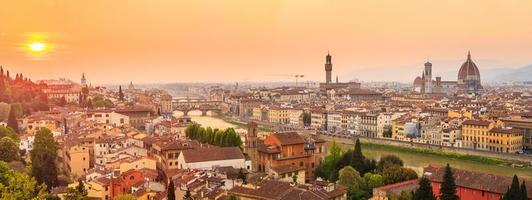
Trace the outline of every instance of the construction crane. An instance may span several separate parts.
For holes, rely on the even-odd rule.
[[[297,88],[298,84],[299,78],[304,78],[304,75],[300,74],[296,74],[292,75],[293,74],[276,74],[272,76],[279,76],[290,77],[294,77],[295,79],[295,85]]]

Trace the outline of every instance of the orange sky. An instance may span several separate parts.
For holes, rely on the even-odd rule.
[[[138,83],[203,81],[212,82],[257,81],[293,81],[273,74],[306,74],[305,80],[322,81],[324,57],[329,49],[333,55],[333,75],[338,75],[345,81],[355,78],[363,80],[389,80],[410,81],[421,72],[423,63],[429,58],[433,63],[435,72],[456,71],[465,59],[467,50],[471,50],[474,59],[480,69],[507,67],[520,67],[532,63],[532,0],[448,0],[442,1],[420,0],[284,0],[194,0],[190,1],[168,0],[16,0],[0,0],[0,64],[12,71],[21,72],[36,79],[66,77],[78,81],[83,71],[92,83]],[[54,46],[45,55],[33,56],[22,48],[31,33],[40,33],[46,36],[45,40]],[[457,77],[443,77],[451,80]]]

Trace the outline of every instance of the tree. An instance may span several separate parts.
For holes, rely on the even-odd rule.
[[[502,200],[528,200],[528,194],[526,188],[525,182],[523,181],[520,187],[519,184],[519,180],[517,176],[515,174],[512,181],[512,183],[505,194],[504,193],[501,199]]]
[[[69,187],[67,189],[66,187],[66,192],[64,196],[63,195],[64,200],[83,200],[87,199],[75,188]]]
[[[319,177],[324,178],[330,181],[336,181],[338,175],[337,171],[338,173],[337,165],[342,158],[343,154],[344,154],[342,149],[341,148],[334,140],[330,147],[330,153],[329,155],[325,157],[324,161],[316,168],[316,175]]]
[[[83,196],[87,196],[88,194],[88,193],[86,189],[82,180],[80,178],[78,181],[78,185],[76,186],[76,190]]]
[[[124,93],[123,93],[121,85],[119,87],[119,99],[120,101],[124,101]]]
[[[369,173],[365,173],[363,177],[364,183],[364,189],[368,194],[372,194],[373,189],[384,185],[384,180],[382,176],[378,174]]]
[[[19,135],[11,128],[10,127],[0,126],[0,138],[7,137],[11,138],[15,143],[19,143],[20,141]]]
[[[526,188],[525,181],[523,181],[521,185],[521,199],[526,200],[528,200],[528,192]]]
[[[173,180],[170,180],[170,181],[167,188],[167,200],[175,200],[176,198],[175,193],[175,189],[174,185]]]
[[[395,165],[402,167],[403,166],[403,162],[398,156],[394,155],[386,155],[382,157],[381,157],[378,163],[377,164],[377,169],[379,172],[383,172],[385,168]]]
[[[23,173],[17,172],[9,168],[5,162],[0,162],[0,199],[12,200],[25,199],[38,200],[43,199],[47,196],[46,191],[46,185],[43,184],[39,185],[34,179]]]
[[[293,173],[292,178],[293,183],[297,183],[298,176],[297,173]]]
[[[458,200],[459,198],[456,194],[456,188],[455,179],[452,171],[449,164],[447,164],[445,168],[445,171],[443,177],[443,182],[441,186],[440,194],[440,200]]]
[[[339,171],[339,175],[338,182],[341,185],[346,187],[349,194],[351,195],[356,194],[356,193],[361,191],[363,186],[363,179],[361,178],[359,173],[354,168],[350,166],[346,166]]]
[[[411,169],[406,168],[395,165],[392,166],[387,168],[383,171],[383,173],[384,183],[388,185],[388,184],[392,184],[405,181],[410,180],[417,178],[417,173]]]
[[[57,185],[57,177],[58,171],[55,163],[57,156],[57,145],[50,130],[46,128],[40,128],[37,132],[35,136],[33,148],[30,153],[31,155],[31,163],[32,161],[31,170],[33,176],[34,176],[38,183],[44,183],[50,188]]]
[[[17,120],[15,114],[15,110],[13,105],[11,105],[11,107],[8,118],[7,126],[11,128],[17,133],[19,132],[19,128]]]
[[[19,154],[20,150],[18,144],[9,137],[4,137],[0,139],[0,161],[10,162],[13,161],[19,160]]]
[[[433,193],[430,183],[429,179],[425,177],[421,177],[419,181],[419,188],[415,191],[413,196],[413,200],[436,200],[436,198]]]
[[[185,195],[183,196],[183,200],[193,200],[192,196],[189,190],[187,188]],[[168,200],[170,200],[169,198]]]
[[[239,179],[242,180],[243,184],[247,184],[247,177],[242,168],[240,168],[238,176]]]
[[[364,155],[362,153],[360,140],[357,138],[355,142],[355,145],[353,155],[351,162],[353,167],[358,171],[360,172],[365,171],[364,161],[365,159]]]

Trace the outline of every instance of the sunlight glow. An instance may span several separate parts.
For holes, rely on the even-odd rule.
[[[44,43],[38,42],[34,42],[29,44],[28,45],[29,49],[32,51],[37,52],[41,52],[46,50],[47,49],[47,45]]]

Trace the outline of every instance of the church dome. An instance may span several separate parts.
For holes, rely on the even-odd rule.
[[[468,51],[468,54],[466,62],[462,64],[461,68],[459,69],[458,76],[458,82],[461,82],[465,80],[480,80],[480,73],[478,68],[474,62],[472,61],[470,53]]]
[[[414,81],[414,85],[418,85],[418,86],[423,84],[423,81],[421,77],[417,76]]]

